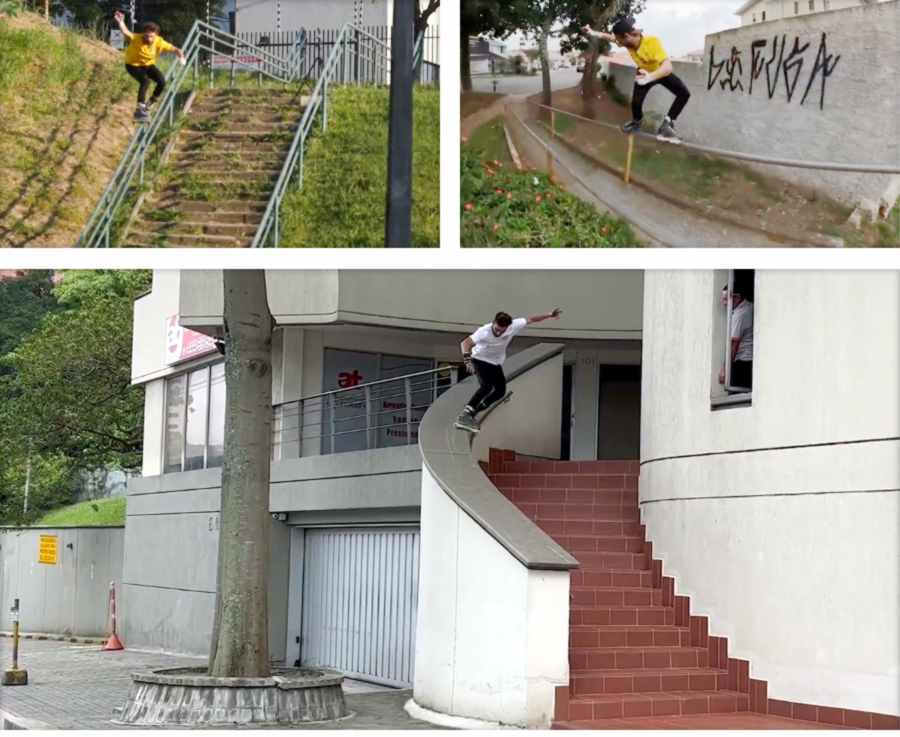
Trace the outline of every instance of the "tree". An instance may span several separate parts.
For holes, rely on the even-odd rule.
[[[213,677],[266,677],[270,675],[267,600],[270,526],[269,487],[272,435],[272,391],[271,344],[273,321],[268,305],[264,271],[225,270],[224,277],[225,364],[226,392],[225,456],[223,465],[215,616],[209,658],[209,675]]]
[[[470,39],[480,35],[489,35],[502,38],[515,31],[521,25],[520,10],[526,0],[462,0],[460,12],[460,49],[462,89],[467,92],[472,90],[470,48]]]
[[[585,62],[581,86],[585,108],[584,114],[588,117],[596,117],[596,66],[599,55],[608,53],[610,49],[610,42],[590,37],[586,37],[582,29],[586,24],[596,29],[608,32],[616,19],[625,16],[634,16],[642,12],[645,6],[645,0],[571,0],[569,21],[561,30],[561,48],[564,54],[574,50],[585,53]]]
[[[426,30],[430,18],[439,8],[440,4],[440,0],[430,0],[424,8],[420,7],[416,9],[415,26],[415,37],[418,38],[418,35]]]

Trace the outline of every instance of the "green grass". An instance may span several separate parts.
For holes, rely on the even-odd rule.
[[[333,89],[329,98],[329,125],[327,131],[316,133],[308,143],[302,189],[291,191],[282,204],[282,245],[294,247],[382,247],[384,243],[384,226],[388,137],[389,92],[386,88],[347,87]],[[438,90],[417,87],[414,93],[414,124],[412,246],[437,247],[439,243],[440,189],[440,106]]]
[[[125,524],[126,501],[125,497],[114,497],[83,502],[56,509],[46,514],[34,524],[38,526],[69,527],[82,526],[119,526]]]
[[[483,162],[464,145],[462,154],[461,193],[463,207],[461,225],[461,242],[464,247],[539,247],[543,248],[594,247],[634,247],[642,245],[628,224],[620,219],[601,213],[592,206],[559,187],[545,173],[517,171],[498,160]]]
[[[104,129],[117,116],[113,107],[130,92],[130,81],[114,54],[86,46],[88,39],[73,31],[56,29],[35,19],[32,14],[23,14],[21,18],[0,18],[0,201],[0,245],[31,245],[31,239],[79,230],[89,205],[82,197],[105,185],[105,175],[97,173],[98,142],[105,142]]]
[[[468,142],[467,147],[471,154],[484,161],[499,161],[510,165],[512,161],[507,142],[502,115],[498,116],[484,124],[474,131]]]

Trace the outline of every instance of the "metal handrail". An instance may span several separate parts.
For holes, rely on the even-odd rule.
[[[368,42],[368,48],[375,54],[374,67],[376,71],[380,68],[385,74],[385,84],[390,62],[390,50],[385,42],[353,24],[346,24],[341,30],[318,78],[317,84],[308,101],[281,171],[253,240],[250,247],[262,247],[269,244],[275,247],[280,246],[281,230],[280,225],[281,204],[291,182],[296,178],[298,191],[302,187],[306,144],[320,110],[322,114],[322,129],[326,131],[328,122],[327,110],[329,85],[338,73],[340,60],[340,70],[346,79],[347,45],[352,45],[350,60],[358,64],[361,59],[360,42]],[[416,46],[421,57],[424,41],[424,33],[420,33]],[[361,84],[358,73],[350,83]],[[414,53],[413,70],[417,68],[416,55]],[[349,39],[350,33],[354,34],[353,43]]]
[[[753,162],[768,165],[819,170],[861,173],[900,174],[900,164],[886,165],[829,162],[772,158],[700,145],[682,141],[678,143],[678,147],[720,157]],[[551,113],[564,115],[605,128],[621,130],[620,126],[589,118],[561,109],[527,100],[528,104],[550,111]],[[657,136],[648,133],[638,132],[633,134],[639,139],[651,139],[658,142]],[[553,134],[556,135],[554,126]]]
[[[138,127],[79,237],[77,245],[85,247],[110,247],[112,227],[116,214],[130,191],[137,176],[139,186],[143,186],[146,157],[150,146],[156,142],[165,121],[170,125],[174,124],[178,94],[189,71],[193,74],[193,86],[198,86],[200,53],[204,51],[221,56],[226,55],[216,44],[231,48],[232,63],[230,85],[234,84],[234,64],[245,66],[236,58],[239,52],[250,52],[259,60],[255,67],[261,81],[262,75],[286,84],[296,80],[299,74],[299,63],[306,40],[305,31],[298,36],[287,64],[278,57],[231,34],[197,20],[191,28],[183,47],[185,65],[175,64],[166,72],[166,88],[149,122]],[[213,78],[213,67],[210,59],[210,85]]]
[[[448,365],[437,368],[310,395],[299,399],[272,405],[276,421],[273,427],[273,448],[277,451],[287,445],[297,445],[297,458],[303,455],[304,445],[312,441],[319,441],[318,453],[335,453],[335,439],[349,435],[365,435],[365,450],[378,446],[378,431],[404,427],[409,444],[415,443],[414,432],[422,418],[416,415],[422,413],[445,390],[456,384],[457,366]],[[386,422],[384,415],[396,415],[401,412],[405,414],[402,422]],[[336,410],[361,410],[341,417],[336,417]],[[383,407],[384,402],[398,402],[396,407]]]

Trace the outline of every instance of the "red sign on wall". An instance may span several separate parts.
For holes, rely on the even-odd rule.
[[[188,360],[216,351],[216,345],[212,338],[204,334],[184,328],[178,324],[177,316],[170,316],[166,322],[166,364],[170,365]]]

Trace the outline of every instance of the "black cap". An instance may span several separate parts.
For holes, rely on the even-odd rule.
[[[635,21],[633,17],[623,17],[615,22],[612,28],[612,33],[617,36],[621,36],[633,32],[635,29]]]

